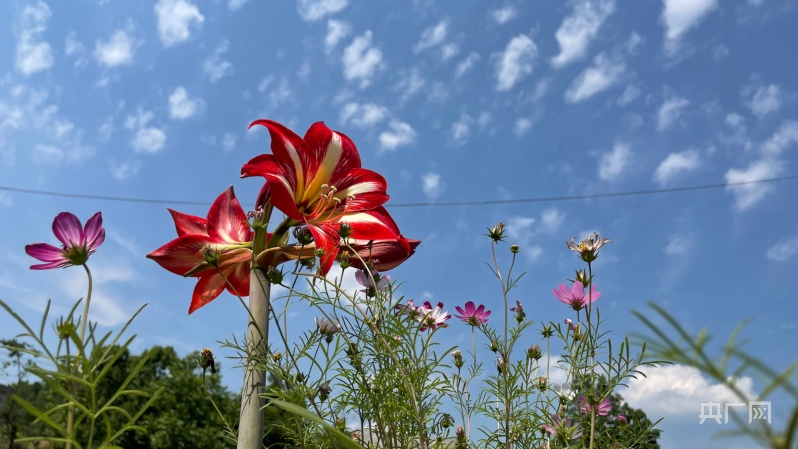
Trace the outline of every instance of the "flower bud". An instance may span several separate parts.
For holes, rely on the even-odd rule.
[[[499,374],[503,374],[506,368],[507,368],[507,364],[504,358],[498,358],[497,361],[497,370]]]
[[[539,345],[535,344],[528,349],[527,354],[530,359],[538,360],[542,357],[542,353],[541,349]]]
[[[517,245],[511,245],[509,249],[510,249],[511,253],[516,254],[520,253],[519,252],[519,246]]]
[[[351,437],[355,440],[360,440],[362,436],[362,432],[360,430],[356,430],[352,432]]]
[[[327,382],[325,382],[321,385],[320,385],[318,389],[319,393],[319,398],[321,402],[323,402],[328,398],[332,391],[331,387],[330,386]]]
[[[338,261],[341,268],[344,269],[348,268],[350,265],[350,261],[351,255],[349,251],[345,250],[341,251],[340,251],[338,258]]]
[[[302,372],[298,372],[296,375],[296,382],[299,383],[304,383],[306,379],[306,377]]]
[[[489,228],[489,233],[486,235],[492,240],[497,243],[498,242],[503,241],[504,235],[504,229],[505,225],[500,221],[495,227]]]
[[[617,417],[618,423],[620,427],[624,427],[628,426],[629,423],[627,418],[623,415],[620,415],[620,413]]]
[[[499,345],[497,341],[493,340],[491,340],[490,345],[490,350],[495,353],[499,350]]]
[[[338,230],[338,234],[342,239],[346,239],[350,237],[351,235],[351,225],[348,223],[340,223]]]
[[[274,352],[276,353],[272,353],[271,358],[272,356],[273,361],[278,362],[282,359],[282,353],[280,352]]]
[[[548,381],[547,377],[539,377],[538,380],[538,388],[540,391],[544,391],[547,389],[548,385]]]
[[[324,256],[324,250],[320,248],[316,248],[318,249],[315,249],[314,254],[316,257],[320,258]]]
[[[277,285],[281,284],[284,277],[282,271],[274,267],[269,267],[266,272],[266,276],[269,283]]]
[[[553,331],[551,327],[551,325],[544,325],[542,331],[541,329],[541,333],[542,337],[547,339],[551,337],[553,335]]]
[[[302,227],[298,227],[293,229],[293,235],[297,240],[298,243],[303,246],[307,245],[313,242],[313,237],[307,225]]]
[[[76,325],[71,321],[66,321],[60,320],[56,326],[56,331],[60,339],[69,339],[70,335],[76,333]]]
[[[441,422],[441,427],[443,428],[447,428],[451,427],[454,423],[454,418],[449,414],[447,413],[443,415]]]
[[[455,366],[459,369],[462,368],[463,364],[464,364],[461,352],[462,351],[456,350],[452,352],[452,356],[454,357],[454,362]]]
[[[334,422],[335,428],[341,431],[345,430],[346,426],[346,422],[345,419],[341,418],[335,418]]]
[[[203,375],[209,367],[212,375],[216,373],[215,362],[214,357],[212,351],[208,348],[203,348],[201,352],[200,365],[203,370]]]

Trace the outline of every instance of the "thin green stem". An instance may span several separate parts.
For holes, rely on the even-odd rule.
[[[86,325],[88,321],[88,317],[89,309],[91,298],[93,285],[91,273],[87,264],[83,264],[87,274],[88,280],[88,290],[85,303],[83,316],[81,322],[81,330],[80,339],[83,344],[84,341]]]

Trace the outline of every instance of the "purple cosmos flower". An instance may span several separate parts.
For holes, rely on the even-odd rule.
[[[575,439],[582,436],[582,431],[578,423],[572,423],[572,419],[568,418],[562,419],[560,416],[555,414],[551,419],[551,424],[546,424],[542,425],[542,429],[554,436],[560,436],[567,439]]]
[[[521,322],[522,322],[526,315],[524,311],[524,309],[520,302],[521,301],[516,300],[516,307],[510,308],[509,310],[513,312],[516,312],[516,321],[520,323]]]
[[[55,217],[52,228],[55,235],[62,244],[62,249],[46,243],[35,243],[26,245],[25,250],[27,254],[45,263],[30,266],[30,269],[39,270],[58,268],[63,268],[74,265],[84,265],[88,259],[105,240],[105,231],[102,225],[102,216],[100,211],[95,214],[86,222],[85,229],[74,214],[67,212],[62,212]]]
[[[571,306],[575,311],[579,311],[598,299],[602,293],[595,290],[595,286],[590,286],[590,293],[585,293],[583,283],[578,281],[573,283],[571,290],[565,284],[560,284],[558,289],[551,289],[556,298],[567,305]]]
[[[472,326],[477,326],[486,323],[488,317],[491,313],[491,311],[486,311],[484,305],[476,307],[473,301],[467,301],[464,309],[456,305],[456,310],[459,315],[455,313],[455,317],[463,321]]]
[[[628,425],[628,418],[627,420],[626,416],[622,415],[619,414],[617,417],[618,422],[621,427],[624,427]]]
[[[370,276],[365,270],[356,270],[355,275],[356,281],[366,289],[360,290],[368,296],[371,297],[375,297],[378,291],[383,291],[389,287],[390,279],[390,275],[381,276],[378,270],[372,269]]]
[[[611,408],[610,398],[606,398],[597,405],[590,405],[584,396],[580,396],[578,400],[580,409],[584,414],[589,415],[593,409],[598,416],[607,416]]]

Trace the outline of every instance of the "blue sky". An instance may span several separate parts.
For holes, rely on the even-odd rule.
[[[293,2],[160,0],[156,2],[77,2],[9,1],[0,8],[0,187],[121,197],[210,202],[232,183],[245,208],[253,203],[261,181],[237,178],[242,164],[270,147],[265,129],[246,130],[251,120],[269,117],[301,133],[318,119],[353,138],[365,165],[388,180],[389,209],[404,235],[424,241],[414,258],[392,273],[406,297],[443,302],[449,311],[471,299],[497,311],[501,298],[484,263],[490,255],[484,228],[502,221],[508,225],[509,242],[521,245],[520,269],[529,272],[511,298],[523,301],[535,321],[560,321],[570,314],[549,292],[580,266],[562,241],[596,231],[613,240],[596,265],[601,310],[616,338],[642,329],[629,310],[646,310],[646,300],[663,305],[694,333],[705,326],[721,337],[749,318],[747,349],[780,368],[795,358],[797,307],[786,287],[798,279],[798,220],[792,180],[694,191],[570,201],[442,207],[433,203],[573,196],[760,180],[795,175],[798,143],[798,65],[794,57],[798,8],[788,0],[578,0],[563,2],[384,1],[304,0]],[[204,217],[208,206],[133,203],[35,195],[0,189],[0,255],[0,297],[29,320],[37,320],[48,297],[60,313],[85,292],[85,281],[77,269],[33,273],[23,245],[38,241],[54,242],[49,226],[57,212],[71,211],[84,220],[101,209],[109,237],[90,263],[97,280],[91,317],[114,328],[143,303],[150,303],[135,325],[138,349],[166,343],[185,353],[241,332],[246,317],[237,300],[226,294],[190,316],[186,314],[194,281],[169,274],[143,256],[174,237],[167,207]],[[674,366],[652,373],[648,382],[623,393],[652,417],[665,416],[663,447],[729,447],[730,442],[708,443],[709,435],[723,426],[697,423],[701,402],[726,399],[724,390],[686,367]],[[467,343],[466,328],[454,325],[438,334],[445,344]],[[311,326],[304,303],[290,313],[298,326]],[[0,316],[3,338],[18,331],[8,316]],[[226,369],[227,383],[236,388],[240,372]],[[784,416],[790,404],[774,404],[774,414]],[[757,393],[757,379],[743,379],[752,394]],[[390,208],[390,204],[431,203],[427,206]]]

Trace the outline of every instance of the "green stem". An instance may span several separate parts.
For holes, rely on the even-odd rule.
[[[85,303],[83,316],[81,322],[81,330],[80,339],[82,343],[86,343],[84,341],[86,325],[88,321],[88,317],[89,309],[91,298],[93,285],[91,272],[86,264],[83,264],[87,274],[88,278],[88,290]]]

